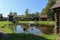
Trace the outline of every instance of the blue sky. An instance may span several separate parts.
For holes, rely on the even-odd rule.
[[[14,11],[17,12],[18,15],[20,15],[24,14],[25,10],[28,8],[30,12],[31,13],[35,13],[36,11],[41,12],[42,10],[46,5],[48,1],[49,0],[0,0],[0,13],[4,14],[2,15],[6,17],[8,15],[10,11]]]

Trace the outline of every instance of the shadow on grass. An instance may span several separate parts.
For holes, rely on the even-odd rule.
[[[31,34],[18,34],[15,33],[11,34],[6,34],[9,36],[5,39],[8,40],[49,40],[51,39],[47,39],[41,36],[39,36]]]

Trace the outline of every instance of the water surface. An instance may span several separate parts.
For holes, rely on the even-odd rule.
[[[41,34],[42,33],[40,29],[39,29],[35,26],[31,27],[27,26],[29,27],[24,27],[21,25],[17,25],[16,29],[16,33],[25,33],[29,34],[27,33],[34,34]],[[24,29],[24,28],[26,28],[25,32]]]

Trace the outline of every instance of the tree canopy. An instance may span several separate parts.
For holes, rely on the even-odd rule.
[[[48,18],[54,20],[54,13],[52,9],[51,11],[51,7],[57,2],[54,0],[48,0],[48,2],[45,8],[44,7],[41,13],[42,14],[47,14]]]

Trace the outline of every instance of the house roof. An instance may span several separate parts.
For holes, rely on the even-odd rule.
[[[60,8],[60,0],[58,1],[53,5],[52,9],[59,8]]]
[[[2,14],[0,14],[0,18],[3,18]]]
[[[0,15],[2,15],[1,13]]]
[[[14,17],[21,17],[18,15],[14,15]]]
[[[41,14],[40,13],[39,18],[47,18],[47,15],[43,14]]]
[[[11,13],[7,16],[13,16],[18,15],[14,13],[16,12],[9,12]]]

